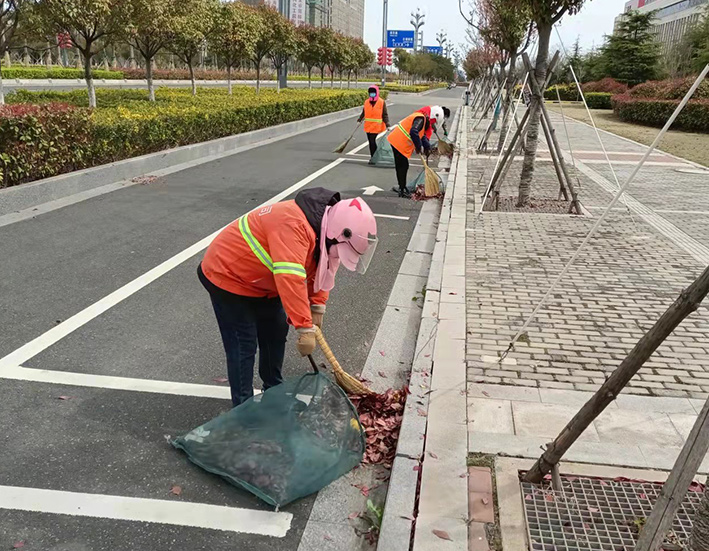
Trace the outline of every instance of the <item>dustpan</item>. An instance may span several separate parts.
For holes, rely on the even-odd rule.
[[[433,197],[439,194],[443,189],[443,185],[442,180],[438,174],[432,169],[428,165],[423,156],[421,159],[424,166],[420,173],[416,177],[413,181],[407,183],[407,189],[413,194],[419,189],[423,190],[423,195],[427,197]]]

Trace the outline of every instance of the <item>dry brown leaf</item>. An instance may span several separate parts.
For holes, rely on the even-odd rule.
[[[487,497],[483,497],[482,499],[482,503],[485,505],[488,505],[489,503],[489,499]]]
[[[387,378],[387,376],[383,371],[379,371],[378,374],[379,376],[383,378]]]
[[[19,541],[13,544],[13,549],[17,549],[21,548],[25,546],[25,541]]]
[[[482,391],[482,394],[487,397],[490,397],[489,393],[485,391]]]
[[[430,452],[428,452],[430,457],[434,459],[438,459],[438,457],[436,453],[428,451]]]
[[[360,515],[360,513],[358,512],[353,512],[352,514],[351,512],[349,516],[348,514],[348,519],[351,520],[353,520],[359,517]]]
[[[441,539],[449,541],[453,541],[449,534],[446,531],[434,529],[432,531],[434,535]]]
[[[177,485],[173,485],[170,490],[170,493],[171,495],[180,496],[182,492],[182,490],[181,486]]]
[[[325,534],[323,538],[325,539],[323,540],[330,541],[334,541],[332,537],[327,534]]]
[[[425,417],[427,416],[427,412],[420,408],[417,408],[417,412],[419,416]]]
[[[402,515],[401,518],[414,522],[415,520],[413,516],[406,515]]]
[[[226,383],[228,382],[228,378],[224,377],[216,377],[212,379],[213,382],[220,383]]]
[[[61,395],[63,396],[59,396],[56,398],[63,401],[70,400],[72,399],[72,397],[70,396]]]

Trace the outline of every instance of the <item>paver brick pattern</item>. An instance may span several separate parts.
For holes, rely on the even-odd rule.
[[[467,275],[467,361],[469,381],[563,389],[596,390],[684,288],[705,268],[679,244],[664,236],[639,216],[618,208],[611,213],[531,325],[526,338],[518,342],[504,363],[497,360],[593,225],[594,218],[551,214],[486,212],[478,217],[479,202],[493,173],[495,158],[475,157],[472,146],[469,161],[466,271]],[[709,394],[709,309],[704,305],[671,335],[630,383],[627,392],[647,395],[704,398]],[[709,181],[704,177],[677,173],[672,167],[648,167],[639,173],[631,195],[652,209],[709,211]],[[598,216],[612,196],[584,174],[574,170],[582,203]],[[708,215],[659,214],[701,243],[709,243]],[[533,196],[557,198],[558,184],[551,162],[537,163]],[[593,128],[567,120],[572,147],[579,150],[600,150]],[[643,147],[606,134],[602,135],[608,151],[643,151]],[[514,195],[522,163],[516,160],[503,184],[502,195]],[[634,167],[622,164],[614,167],[622,184]],[[594,164],[588,166],[614,183],[608,166]],[[568,144],[560,121],[556,128],[564,147]],[[473,135],[467,143],[478,143]]]

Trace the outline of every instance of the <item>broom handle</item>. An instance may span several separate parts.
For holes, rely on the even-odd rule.
[[[322,349],[323,353],[335,372],[342,372],[344,371],[335,357],[332,351],[324,337],[323,333],[319,327],[315,326],[315,332],[316,340],[321,349]]]
[[[354,135],[362,124],[362,121],[359,121],[357,124],[357,125],[353,131],[348,141],[352,139],[354,136]]]

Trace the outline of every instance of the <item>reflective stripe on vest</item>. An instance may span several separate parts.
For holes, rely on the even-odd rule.
[[[271,257],[254,236],[250,229],[248,222],[248,215],[244,215],[238,220],[239,229],[243,237],[256,257],[275,275],[285,275],[287,274],[299,276],[305,279],[307,275],[304,266],[298,263],[286,262],[273,262]]]
[[[398,123],[397,126],[404,134],[409,141],[412,141],[409,133],[404,128],[401,123]]]
[[[382,123],[383,121],[383,119],[377,119],[369,118],[365,118],[364,121],[367,122]]]

